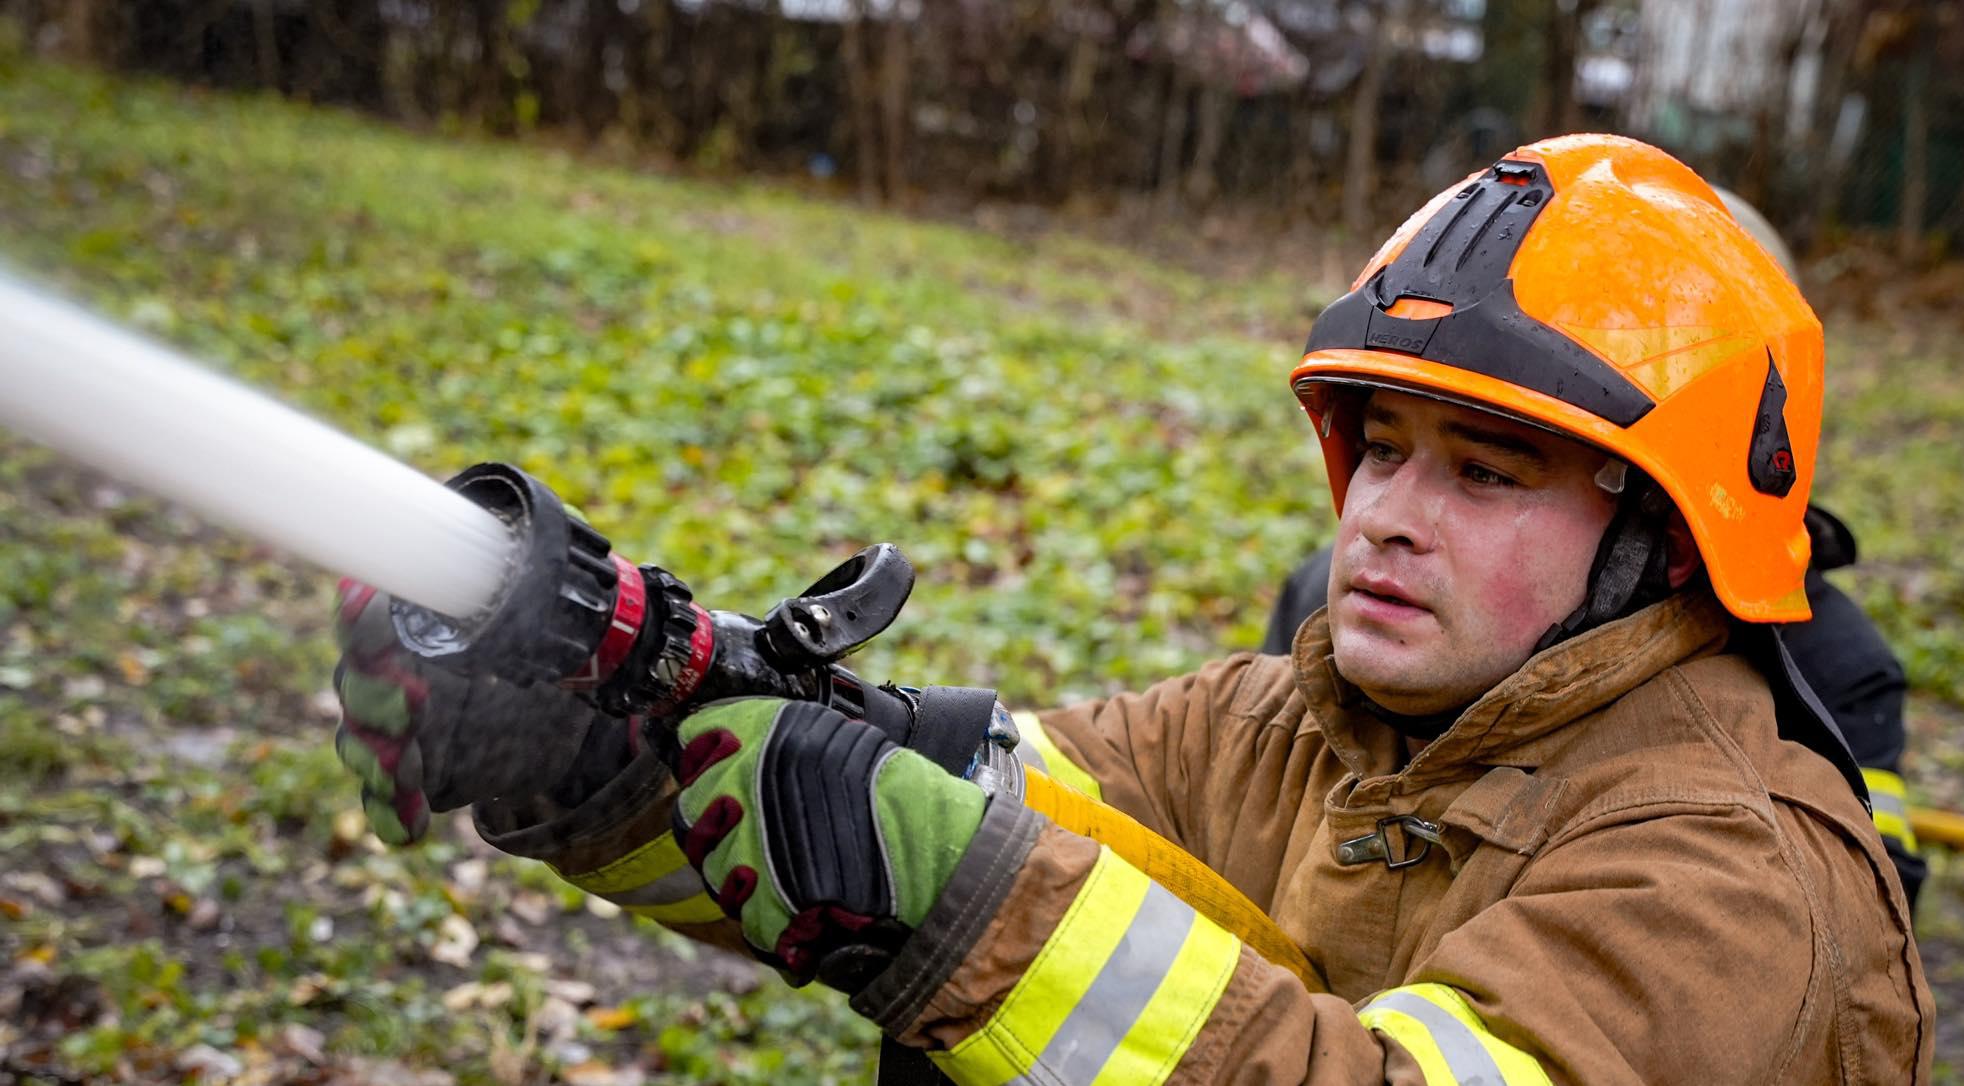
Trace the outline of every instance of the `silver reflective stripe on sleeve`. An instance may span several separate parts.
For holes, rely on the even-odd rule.
[[[1499,1068],[1470,1029],[1447,1012],[1421,997],[1405,992],[1393,992],[1372,1001],[1369,1007],[1400,1012],[1414,1018],[1427,1029],[1459,1086],[1498,1086],[1505,1081]]]
[[[1540,1063],[1531,1053],[1506,1041],[1491,1032],[1460,990],[1439,983],[1422,983],[1388,990],[1371,999],[1358,1013],[1361,1023],[1395,1041],[1418,1063],[1428,1086],[1548,1086],[1550,1079]]]
[[[1096,1078],[1170,971],[1197,914],[1157,883],[1151,885],[1139,910],[1111,957],[1039,1056],[1038,1065],[1056,1076],[1045,1080],[1087,1084]],[[1014,1081],[1035,1086],[1039,1079],[1026,1075]]]

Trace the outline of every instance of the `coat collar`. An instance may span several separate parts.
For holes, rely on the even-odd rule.
[[[1681,592],[1631,615],[1540,652],[1464,710],[1448,729],[1404,765],[1402,738],[1362,708],[1362,693],[1338,674],[1332,653],[1326,612],[1318,612],[1298,630],[1292,653],[1296,684],[1311,708],[1310,717],[1348,769],[1361,779],[1397,773],[1413,785],[1459,775],[1467,765],[1509,765],[1527,769],[1537,768],[1554,744],[1542,741],[1566,725],[1603,708],[1672,666],[1721,651],[1729,632],[1729,617],[1707,590]]]

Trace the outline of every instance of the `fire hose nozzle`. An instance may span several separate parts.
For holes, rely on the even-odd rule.
[[[656,566],[637,566],[612,551],[608,540],[568,511],[547,486],[510,464],[486,463],[467,469],[445,485],[495,516],[513,536],[508,567],[493,599],[471,616],[450,616],[398,598],[392,612],[398,639],[406,650],[449,670],[494,675],[521,684],[549,682],[580,694],[612,714],[665,717],[700,699],[761,695],[817,700],[863,716],[879,695],[836,662],[889,627],[914,586],[914,571],[897,547],[883,542],[861,551],[797,597],[780,603],[764,620],[702,609],[685,583]]]
[[[513,535],[512,559],[497,597],[473,616],[448,616],[398,598],[392,608],[397,635],[406,648],[433,662],[459,670],[487,671],[521,683],[561,682],[577,674],[593,658],[607,631],[624,569],[638,578],[639,571],[612,556],[609,540],[567,512],[558,497],[540,481],[511,465],[483,462],[450,479],[445,485],[497,516]]]

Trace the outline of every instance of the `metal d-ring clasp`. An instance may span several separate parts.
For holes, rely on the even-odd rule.
[[[1442,842],[1442,831],[1439,825],[1413,815],[1401,815],[1379,819],[1372,833],[1340,842],[1337,847],[1337,861],[1346,866],[1382,860],[1390,871],[1411,867],[1425,859],[1434,843]],[[1391,825],[1399,826],[1406,837],[1418,839],[1418,848],[1395,857],[1386,830]]]

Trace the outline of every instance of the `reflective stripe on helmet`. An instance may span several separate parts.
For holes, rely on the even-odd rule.
[[[1240,942],[1104,847],[1081,889],[1031,964],[981,1030],[931,1059],[960,1086],[1020,1084],[1164,1083],[1217,1003],[1240,958]]]
[[[1102,800],[1101,789],[1096,779],[1089,773],[1069,760],[1048,736],[1035,713],[1021,711],[1011,714],[1022,741],[1014,751],[1024,763],[1057,781],[1096,799]]]
[[[556,871],[567,883],[622,907],[627,912],[666,924],[699,924],[723,920],[726,914],[709,896],[699,874],[688,863],[672,832],[665,832],[621,858],[595,871],[572,875]]]
[[[1364,1025],[1397,1041],[1419,1064],[1428,1086],[1531,1086],[1544,1086],[1552,1081],[1533,1056],[1493,1035],[1457,990],[1442,984],[1420,984],[1390,989],[1374,997],[1358,1014]]]
[[[1864,767],[1861,773],[1868,787],[1874,823],[1885,840],[1892,840],[1911,855],[1918,854],[1917,840],[1909,820],[1906,785],[1902,777],[1887,770]]]

